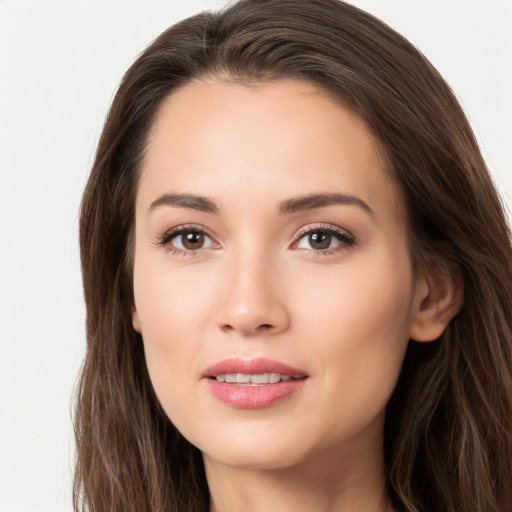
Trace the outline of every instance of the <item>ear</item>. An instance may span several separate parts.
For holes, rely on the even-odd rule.
[[[134,330],[140,334],[141,332],[141,326],[139,317],[136,309],[134,305],[132,308],[132,325]]]
[[[427,342],[436,340],[443,332],[452,319],[461,309],[463,302],[463,281],[460,269],[457,265],[440,259],[431,260],[428,267],[419,278],[416,284],[416,292],[411,320],[409,338],[419,342]]]

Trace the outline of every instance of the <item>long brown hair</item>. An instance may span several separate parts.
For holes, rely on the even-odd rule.
[[[166,95],[194,79],[207,76],[244,83],[289,78],[312,81],[358,112],[381,142],[392,173],[406,200],[413,262],[418,268],[436,253],[461,269],[466,297],[462,309],[437,341],[423,344],[410,342],[398,384],[388,406],[385,430],[385,456],[390,494],[397,509],[413,512],[503,512],[512,510],[512,260],[511,238],[502,207],[470,127],[451,90],[428,61],[411,44],[380,21],[353,6],[334,0],[243,0],[218,13],[204,12],[170,27],[147,48],[125,74],[107,118],[82,203],[80,226],[81,255],[87,315],[87,352],[77,392],[75,427],[77,450],[74,496],[75,510],[103,512],[205,512],[210,504],[200,452],[183,438],[163,412],[152,389],[145,363],[141,337],[131,327],[134,202],[139,167],[154,116]]]

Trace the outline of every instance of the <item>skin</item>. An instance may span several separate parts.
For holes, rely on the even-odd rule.
[[[379,146],[361,118],[311,84],[294,80],[282,80],[250,87],[224,81],[202,80],[188,85],[169,96],[158,113],[143,162],[136,201],[133,326],[143,337],[147,364],[154,388],[165,412],[186,438],[203,452],[214,511],[379,511],[388,510],[383,462],[383,424],[386,404],[395,386],[409,338],[425,341],[437,338],[457,309],[457,288],[450,278],[414,277],[400,195],[386,168]],[[208,391],[201,374],[214,363],[233,356],[248,359],[265,356],[303,370],[309,377],[300,391],[269,407],[253,410],[234,408],[218,400]],[[283,214],[279,209],[283,201],[308,195],[337,193],[352,196],[365,203],[333,204]],[[195,194],[213,201],[218,211],[214,213],[182,205],[155,204],[163,194]],[[170,229],[190,225],[207,233],[203,247],[184,252],[182,235],[162,240]],[[305,230],[320,232],[333,226],[350,234],[352,243],[333,235],[328,253],[311,244]]]

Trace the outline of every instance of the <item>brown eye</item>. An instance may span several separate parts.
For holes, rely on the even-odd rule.
[[[178,227],[163,235],[160,239],[159,245],[160,245],[177,252],[188,253],[201,250],[202,249],[214,248],[216,245],[210,236],[200,229],[196,229],[184,227]]]
[[[347,231],[334,226],[325,228],[319,227],[301,231],[302,235],[295,243],[293,247],[296,249],[325,254],[342,250],[354,246],[355,240],[353,236]]]
[[[314,249],[320,250],[329,248],[331,245],[332,238],[331,234],[325,232],[319,231],[308,234],[308,239],[310,247]]]
[[[186,250],[194,250],[202,248],[204,245],[205,240],[205,236],[203,233],[192,231],[181,234],[181,243]]]

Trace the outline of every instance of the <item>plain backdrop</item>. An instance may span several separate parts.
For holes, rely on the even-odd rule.
[[[0,512],[71,511],[71,475],[73,460],[71,404],[74,383],[84,352],[84,308],[81,289],[77,235],[80,198],[107,109],[124,71],[149,42],[172,23],[202,9],[222,7],[223,1],[187,0],[160,2],[93,1],[27,2],[20,0],[0,0]],[[512,0],[353,0],[353,3],[377,15],[411,40],[437,67],[455,91],[471,121],[488,164],[508,206],[512,204]]]

